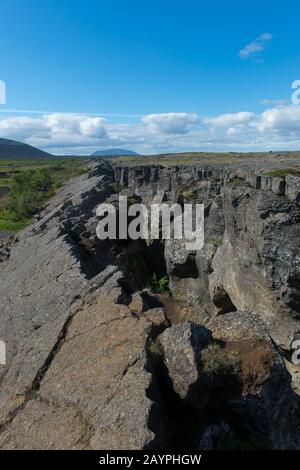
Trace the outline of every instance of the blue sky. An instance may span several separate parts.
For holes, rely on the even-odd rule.
[[[299,6],[296,1],[274,2],[264,0],[244,2],[233,1],[163,0],[72,0],[3,0],[1,4],[1,27],[0,32],[1,56],[0,79],[5,81],[7,89],[6,105],[0,105],[0,137],[16,138],[57,153],[84,153],[111,146],[129,147],[145,153],[179,150],[256,150],[299,148],[300,139],[299,108],[291,104],[291,83],[300,77],[300,63]]]

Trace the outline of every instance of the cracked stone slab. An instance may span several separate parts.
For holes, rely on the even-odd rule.
[[[138,449],[164,446],[164,425],[159,416],[159,399],[150,398],[158,395],[152,375],[147,369],[147,358],[145,346],[152,327],[151,322],[143,318],[133,318],[127,306],[113,304],[106,296],[94,292],[83,304],[74,315],[61,345],[57,351],[43,378],[38,395],[31,398],[1,435],[0,448],[29,448],[39,435],[34,448],[43,448],[48,434],[53,435],[46,448],[56,448],[73,449],[78,448],[78,439],[84,448],[99,449]],[[61,441],[55,437],[63,425],[65,414],[70,421],[69,432],[64,433]],[[90,429],[90,438],[82,444],[82,435],[85,428]],[[27,425],[26,439],[20,431],[23,422]],[[48,420],[49,412],[53,419],[53,413],[57,415],[56,419]],[[55,404],[47,407],[43,403]]]

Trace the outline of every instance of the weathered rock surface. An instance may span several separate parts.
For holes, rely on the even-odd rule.
[[[5,242],[0,240],[0,263],[7,260],[9,258],[10,248],[10,244],[9,242]]]
[[[289,349],[292,339],[299,329],[300,301],[299,281],[300,277],[300,212],[296,202],[298,191],[299,177],[287,176],[286,180],[263,175],[255,176],[249,171],[229,173],[218,169],[201,170],[192,167],[188,173],[187,168],[164,169],[144,168],[127,170],[128,187],[140,195],[147,204],[153,199],[155,191],[160,191],[163,186],[168,202],[184,202],[203,203],[205,208],[205,244],[202,250],[195,252],[186,250],[186,240],[167,240],[165,244],[165,257],[171,290],[176,297],[191,303],[198,304],[210,315],[225,313],[236,309],[245,310],[255,310],[267,322],[273,337],[284,349]],[[138,187],[134,186],[134,182],[138,173]]]
[[[199,435],[201,445],[213,433],[217,433],[226,427],[228,439],[239,435],[239,439],[248,437],[248,444],[261,441],[262,446],[270,448],[298,448],[300,443],[299,434],[299,416],[298,403],[291,386],[291,379],[279,351],[268,334],[265,326],[258,314],[247,312],[236,312],[214,318],[207,324],[207,328],[189,322],[171,327],[159,336],[158,341],[164,356],[164,362],[174,390],[183,402],[193,408],[196,417],[199,409],[204,413],[198,415],[199,425],[210,416],[227,417],[221,426],[218,420],[206,427],[203,435]],[[190,408],[188,413],[193,413]]]
[[[141,448],[155,446],[160,447],[164,441],[164,425],[158,423],[163,413],[157,413],[159,398],[151,373],[147,372],[146,343],[152,329],[152,321],[134,318],[127,306],[115,304],[123,292],[119,282],[123,275],[116,266],[109,265],[110,257],[106,250],[100,255],[90,246],[82,245],[80,236],[98,204],[103,201],[110,190],[106,185],[110,177],[104,164],[92,172],[70,182],[49,204],[47,214],[36,224],[21,233],[17,242],[11,248],[9,261],[1,263],[1,314],[0,337],[7,344],[7,366],[1,366],[0,443],[1,448]]]
[[[212,332],[214,339],[225,343],[225,351],[238,354],[241,369],[239,374],[240,388],[240,395],[229,400],[229,407],[236,418],[240,419],[239,426],[246,433],[256,434],[259,439],[265,440],[264,445],[273,448],[287,449],[292,448],[299,448],[300,443],[299,434],[299,408],[298,397],[294,395],[291,382],[291,377],[286,368],[285,363],[278,349],[268,333],[266,326],[256,313],[244,312],[236,312],[220,316],[210,321],[207,326]]]
[[[289,363],[291,342],[299,330],[300,300],[300,248],[299,177],[274,178],[241,165],[240,169],[205,166],[179,166],[170,168],[151,166],[113,168],[110,164],[93,162],[89,173],[65,184],[40,212],[37,223],[20,233],[11,243],[0,245],[0,338],[7,345],[7,365],[0,365],[0,448],[90,449],[199,448],[214,448],[217,440],[222,448],[228,448],[232,439],[252,436],[271,448],[299,448],[299,414],[297,372]],[[101,241],[97,239],[95,210],[98,204],[107,200],[117,205],[118,195],[112,194],[114,182],[124,184],[124,194],[148,205],[152,203],[203,202],[205,210],[205,246],[198,252],[186,251],[185,240],[151,241]],[[203,367],[203,352],[217,342],[225,353],[239,355],[239,374],[228,373],[214,378]],[[146,289],[152,274],[168,272],[172,298],[156,297]],[[282,357],[282,350],[293,377],[292,382]],[[218,412],[218,417],[213,416],[212,409]]]
[[[170,289],[176,297],[193,304],[198,304],[210,315],[224,313],[238,309],[243,310],[255,310],[267,323],[273,337],[284,349],[289,349],[294,336],[299,329],[300,307],[300,244],[300,214],[298,202],[300,178],[291,175],[281,178],[258,174],[247,168],[236,169],[215,167],[179,166],[168,168],[147,166],[129,168],[117,167],[115,176],[134,194],[138,194],[144,203],[149,204],[164,190],[164,201],[171,203],[203,203],[205,210],[205,244],[202,250],[195,252],[186,250],[186,240],[167,240],[165,244],[165,256],[167,271],[170,277]]]
[[[159,337],[157,341],[161,347],[164,357],[165,364],[174,389],[181,399],[188,402],[193,403],[197,406],[206,398],[201,396],[201,389],[199,392],[199,381],[201,373],[201,351],[212,342],[212,337],[211,332],[204,327],[191,322],[187,322],[172,327],[164,331]]]

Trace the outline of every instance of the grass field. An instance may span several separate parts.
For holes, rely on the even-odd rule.
[[[279,162],[282,158],[285,162],[290,160],[300,162],[300,152],[285,152],[251,152],[247,153],[229,152],[195,152],[171,153],[158,155],[136,156],[125,156],[115,157],[111,159],[112,162],[131,165],[145,165],[158,164],[162,166],[191,165],[217,165],[224,166],[233,164],[240,165],[251,162],[263,162],[267,164],[275,161]]]
[[[37,207],[45,202],[64,182],[73,177],[81,174],[86,171],[85,166],[86,158],[54,158],[47,158],[39,160],[32,159],[22,160],[21,159],[11,160],[0,159],[0,231],[9,231],[16,232],[22,229],[32,221],[32,216],[16,217],[12,210],[13,206],[12,195],[13,197],[12,188],[16,183],[16,178],[21,177],[20,180],[31,172],[35,174],[41,173],[47,173],[50,182],[47,191],[41,192],[36,199],[35,203]]]

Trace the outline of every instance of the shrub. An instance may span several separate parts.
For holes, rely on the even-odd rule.
[[[150,355],[156,357],[161,357],[163,354],[160,348],[156,342],[151,338],[150,338],[147,343],[147,350]]]
[[[6,209],[2,209],[0,212],[0,230],[9,230],[7,231],[17,232],[21,230],[31,223],[32,219],[30,218],[22,218],[24,219],[18,221],[14,221],[15,214],[13,214],[10,210]]]
[[[114,193],[117,193],[121,192],[122,188],[122,185],[118,182],[113,183],[111,184],[111,188]]]
[[[65,165],[64,167],[63,165],[60,161],[59,163],[55,164],[50,167],[52,171],[60,171],[65,169]]]
[[[222,375],[238,375],[240,371],[240,361],[239,357],[237,353],[228,351],[220,346],[219,344],[215,343],[210,345],[202,351],[201,356],[201,360],[204,371],[211,374]]]
[[[46,170],[27,170],[15,175],[12,179],[12,188],[9,197],[8,211],[10,211],[11,217],[14,222],[20,221],[33,215],[39,204],[45,197],[49,196],[49,192],[52,184],[52,180],[49,174]]]
[[[223,238],[221,237],[218,237],[214,238],[209,238],[207,241],[212,244],[215,249],[217,249],[220,245],[221,247],[222,241],[223,243]]]
[[[168,291],[169,291],[169,277],[166,275],[159,278],[156,273],[154,273],[150,282],[149,286],[153,292],[160,294],[162,294]]]
[[[198,188],[196,187],[182,192],[182,195],[185,199],[192,200],[198,199]]]

